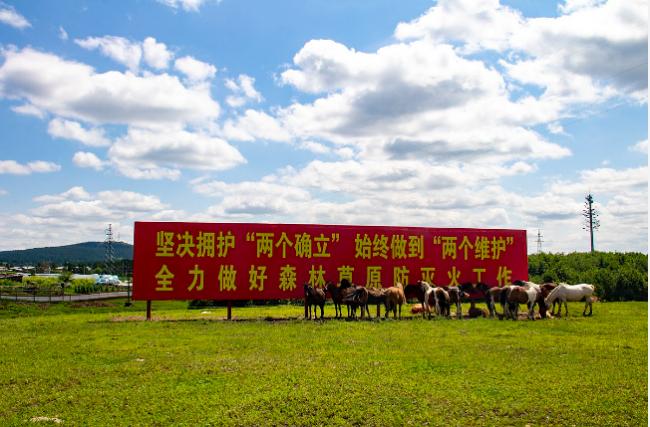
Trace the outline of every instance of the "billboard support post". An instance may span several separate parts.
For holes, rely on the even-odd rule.
[[[152,302],[151,300],[147,300],[146,303],[146,320],[149,321],[151,320],[151,310]]]

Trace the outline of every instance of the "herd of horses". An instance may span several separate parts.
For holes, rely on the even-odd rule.
[[[474,284],[466,283],[459,286],[439,287],[422,280],[405,286],[400,283],[388,288],[377,289],[354,285],[344,278],[339,285],[329,282],[322,288],[315,288],[308,284],[304,285],[305,303],[308,307],[308,318],[311,319],[313,306],[313,316],[317,320],[317,308],[320,307],[320,318],[324,318],[324,305],[329,295],[335,307],[335,318],[343,318],[342,305],[347,306],[347,317],[353,319],[357,317],[357,310],[360,310],[360,318],[370,317],[369,305],[385,306],[385,318],[392,312],[394,318],[401,317],[402,305],[406,304],[407,299],[415,299],[419,301],[423,317],[440,316],[450,318],[452,305],[456,310],[455,314],[458,319],[462,319],[462,302],[468,299],[470,295],[479,295],[486,302],[488,316],[517,320],[520,303],[527,305],[527,319],[535,320],[534,308],[537,304],[540,317],[547,318],[549,308],[552,316],[561,316],[562,304],[565,309],[565,316],[569,316],[567,301],[585,301],[583,316],[591,316],[595,289],[591,284],[570,285],[563,283],[545,283],[540,285],[527,281],[517,281],[512,285],[501,287],[491,287],[483,283]],[[497,304],[501,306],[502,314],[497,312]],[[469,312],[470,317],[474,317],[475,313]],[[482,314],[482,310],[477,311]]]

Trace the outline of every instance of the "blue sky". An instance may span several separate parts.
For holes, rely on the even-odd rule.
[[[580,226],[585,194],[593,192],[602,221],[595,240],[598,249],[648,252],[647,134],[647,4],[641,1],[568,0],[559,2],[458,0],[393,2],[139,0],[132,2],[0,2],[0,124],[2,128],[0,163],[0,249],[17,249],[103,239],[103,230],[109,222],[124,241],[131,241],[134,220],[309,223],[509,228],[528,229],[530,253],[535,251],[537,229],[543,231],[545,252],[588,251],[589,237]]]

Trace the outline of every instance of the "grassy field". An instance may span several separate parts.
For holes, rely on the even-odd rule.
[[[238,322],[220,321],[226,314],[226,309],[186,310],[187,303],[154,303],[155,322],[143,322],[144,303],[126,308],[118,301],[94,306],[69,304],[39,305],[0,303],[0,425],[45,425],[58,418],[65,425],[501,425],[647,425],[647,347],[647,303],[596,303],[593,318],[582,318],[582,304],[570,305],[571,318],[516,322],[480,319],[458,321],[445,319],[389,321],[263,321],[264,317],[301,317],[302,306],[232,308]],[[327,306],[326,315],[333,315],[333,307]]]

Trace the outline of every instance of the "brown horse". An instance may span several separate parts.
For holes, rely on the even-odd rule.
[[[368,309],[368,305],[374,305],[378,307],[382,304],[385,304],[386,293],[386,289],[379,288],[367,288],[368,294],[368,300],[365,309],[369,318],[370,318],[370,314]]]
[[[361,308],[361,318],[364,318],[364,311],[367,310],[368,296],[368,290],[364,287],[353,286],[349,287],[346,287],[341,290],[341,303],[346,305],[348,308],[348,318],[356,318],[356,312],[357,308]]]
[[[324,316],[324,306],[326,298],[325,293],[322,289],[315,289],[308,284],[304,284],[304,292],[306,304],[309,306],[309,311],[308,318],[311,319],[312,309],[313,305],[314,319],[317,319],[316,307],[319,306],[321,313],[321,320]]]
[[[406,298],[403,287],[401,283],[397,283],[395,286],[385,289],[384,303],[386,312],[385,315],[386,319],[388,316],[390,311],[392,310],[395,318],[397,318],[397,312],[399,308],[399,317],[401,320],[401,309],[402,305],[406,303]]]
[[[542,300],[538,301],[538,305],[541,317],[545,318],[546,316],[547,309],[546,305],[543,300],[548,297],[551,291],[556,288],[558,284],[549,282],[544,284],[540,285],[541,291],[541,298],[537,298]],[[556,305],[559,305],[559,301],[555,300],[553,303],[551,311],[551,315],[555,315],[556,311]]]
[[[483,293],[484,297],[489,313],[489,317],[497,317],[498,315],[496,308],[496,301],[501,302],[501,295],[504,291],[504,288],[495,287],[491,287],[484,283],[480,282],[474,287],[482,293]],[[502,306],[505,312],[505,307],[503,304]]]
[[[342,317],[342,311],[341,307],[342,303],[342,289],[336,286],[333,282],[329,281],[325,287],[325,291],[330,293],[333,302],[335,307],[335,318],[338,318]]]

